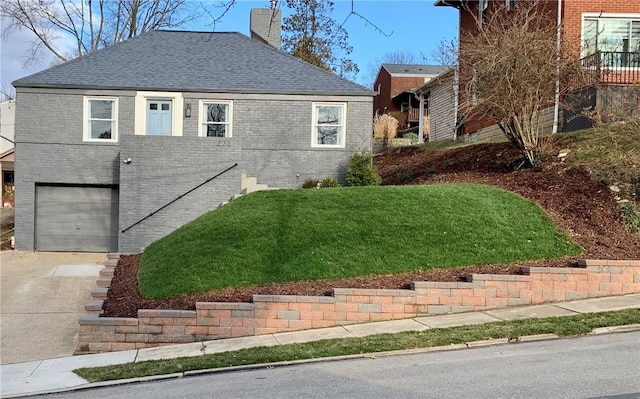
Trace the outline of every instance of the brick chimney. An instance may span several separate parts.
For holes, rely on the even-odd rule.
[[[252,9],[250,13],[250,35],[252,39],[255,39],[267,44],[279,50],[281,49],[281,10],[273,8],[272,9],[258,8]]]

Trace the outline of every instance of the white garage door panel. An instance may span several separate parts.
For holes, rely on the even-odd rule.
[[[116,188],[106,187],[82,186],[37,186],[36,211],[36,249],[40,251],[81,251],[102,252],[117,251],[118,223],[118,192]]]

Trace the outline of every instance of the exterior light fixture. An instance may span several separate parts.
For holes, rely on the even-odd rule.
[[[190,118],[191,116],[191,104],[187,102],[184,113],[185,118]]]

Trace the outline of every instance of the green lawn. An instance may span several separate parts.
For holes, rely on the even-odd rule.
[[[436,268],[499,263],[576,255],[582,250],[560,232],[537,205],[507,191],[487,186],[471,184],[441,184],[431,186],[363,187],[328,189],[264,191],[245,196],[220,209],[210,212],[150,245],[143,253],[139,273],[139,285],[142,295],[151,298],[164,298],[225,288],[291,281],[347,278],[357,276],[391,274]]]

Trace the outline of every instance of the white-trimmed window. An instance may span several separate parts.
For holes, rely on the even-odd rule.
[[[117,124],[118,118],[118,97],[84,97],[84,128],[83,137],[84,141],[97,142],[117,142],[118,138]]]
[[[312,128],[312,147],[337,147],[341,148],[345,147],[345,137],[346,103],[313,103],[313,110],[312,115],[313,119]]]
[[[597,51],[622,54],[635,53],[640,52],[640,14],[596,14],[592,15],[586,14],[583,17],[582,35],[583,43],[582,51],[584,56],[590,55],[596,53]]]
[[[169,92],[145,92],[141,91],[136,93],[135,100],[135,135],[142,135],[182,136],[184,115],[183,110],[184,102],[181,93]]]
[[[200,114],[199,131],[199,136],[206,137],[232,137],[233,105],[232,101],[204,100],[200,100],[199,105]]]

